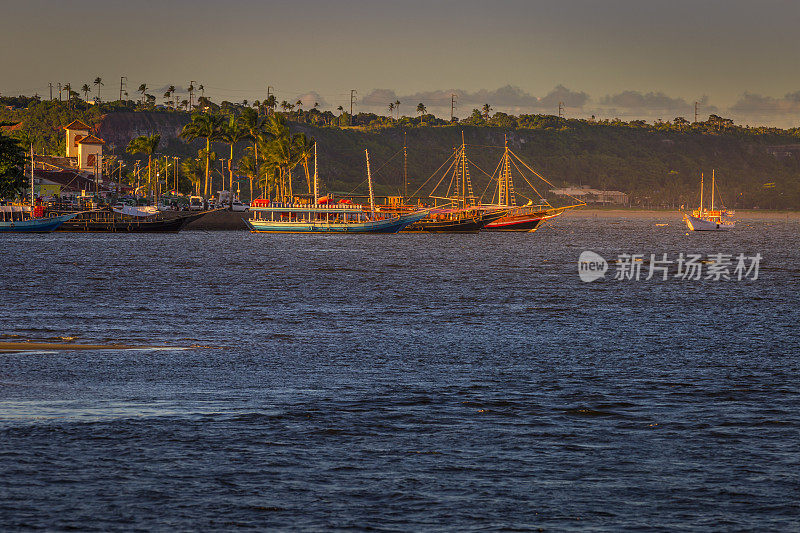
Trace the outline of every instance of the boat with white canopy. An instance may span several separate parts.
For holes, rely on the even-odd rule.
[[[406,214],[386,214],[376,212],[369,160],[369,153],[365,149],[370,202],[368,206],[342,201],[335,203],[323,202],[318,193],[317,155],[315,146],[314,196],[313,203],[272,201],[268,199],[257,199],[252,202],[250,209],[252,216],[244,221],[253,233],[397,233],[409,225],[423,218],[428,214],[428,210],[421,210]]]

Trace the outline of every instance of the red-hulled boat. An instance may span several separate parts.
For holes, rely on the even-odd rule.
[[[582,201],[573,205],[558,207],[554,207],[547,201],[527,179],[521,171],[520,166],[525,168],[548,185],[553,186],[550,182],[535,171],[510,150],[506,140],[505,149],[496,173],[497,187],[496,196],[497,204],[490,204],[483,207],[508,210],[507,214],[485,225],[484,231],[529,232],[533,232],[545,221],[563,214],[568,209],[585,205]],[[522,206],[518,206],[511,171],[513,166],[539,197],[537,205],[532,199]]]

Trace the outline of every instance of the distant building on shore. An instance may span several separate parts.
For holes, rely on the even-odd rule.
[[[66,156],[69,158],[75,158],[75,166],[82,171],[93,172],[102,165],[102,153],[105,142],[90,133],[90,127],[78,120],[76,120],[64,127],[66,134]]]
[[[578,198],[586,203],[603,204],[608,205],[612,204],[623,205],[629,205],[630,200],[629,195],[623,192],[610,190],[600,190],[587,187],[564,187],[566,188],[551,189],[550,193],[560,196],[570,196]]]
[[[91,133],[91,128],[80,120],[75,120],[63,128],[65,132],[65,156],[53,156],[35,155],[34,172],[35,189],[40,196],[75,196],[91,192],[104,194],[114,191],[116,184],[102,180],[104,141]]]

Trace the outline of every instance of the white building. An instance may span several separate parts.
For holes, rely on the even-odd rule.
[[[102,152],[105,142],[94,135],[90,134],[90,127],[77,119],[63,128],[66,130],[66,157],[75,159],[77,168],[81,170],[94,173],[96,169],[102,168]]]
[[[619,191],[607,190],[599,190],[586,187],[567,187],[558,189],[551,189],[550,193],[561,196],[571,196],[577,198],[587,203],[612,204],[619,204],[626,205],[630,202],[628,194]]]

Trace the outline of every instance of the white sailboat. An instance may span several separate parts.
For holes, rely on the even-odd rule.
[[[710,209],[705,208],[703,200],[704,194],[704,181],[702,172],[701,174],[701,182],[700,205],[697,210],[692,211],[691,215],[686,213],[683,216],[689,230],[694,231],[723,231],[735,228],[735,222],[730,218],[733,214],[733,211],[729,211],[722,205],[718,210],[716,207],[716,198],[715,194],[716,190],[715,173],[712,169],[712,180],[711,205]]]

